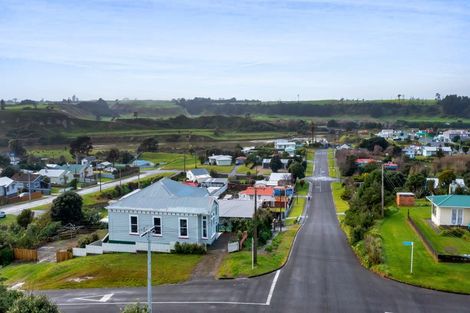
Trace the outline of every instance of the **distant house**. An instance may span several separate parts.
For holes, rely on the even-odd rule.
[[[352,147],[351,146],[347,144],[343,144],[343,145],[337,147],[336,149],[339,150],[350,150]]]
[[[248,158],[244,156],[240,156],[235,159],[235,163],[236,165],[240,165],[245,164],[245,163],[247,159]]]
[[[228,155],[213,155],[208,157],[208,161],[210,165],[225,166],[230,166],[232,162],[232,156]]]
[[[268,186],[282,186],[291,185],[292,183],[292,174],[290,173],[271,173],[269,177],[269,179],[267,183]]]
[[[410,146],[405,147],[402,151],[408,158],[413,159],[417,156],[420,155],[422,155],[422,148],[419,146],[414,145],[410,145]]]
[[[258,202],[262,203],[266,202],[273,203],[275,202],[274,193],[274,188],[272,187],[248,187],[248,188],[240,192],[239,193],[239,199],[244,200],[253,200],[255,199],[255,195],[256,193],[256,198]]]
[[[467,141],[470,140],[470,131],[460,129],[462,130],[448,130],[443,132],[442,135],[443,138],[445,142],[450,142],[454,141],[455,138],[458,138],[463,141]]]
[[[83,182],[94,180],[94,175],[93,168],[91,165],[73,164],[66,164],[61,166],[60,165],[60,169],[70,172],[78,181]]]
[[[386,139],[391,138],[396,134],[396,131],[392,129],[383,129],[378,133],[376,135],[377,137],[381,137]]]
[[[256,148],[255,146],[246,146],[248,147],[243,147],[241,150],[242,153],[245,154],[249,154],[253,152]]]
[[[470,195],[438,195],[436,196],[428,196],[427,199],[431,202],[432,208],[431,220],[435,225],[442,226],[466,226],[470,225]]]
[[[66,184],[71,182],[74,178],[73,174],[69,171],[67,171],[63,169],[41,169],[37,174],[48,177],[50,181],[51,184],[57,186],[62,186]]]
[[[219,216],[221,220],[220,224],[222,224],[227,220],[234,218],[241,218],[252,219],[254,212],[254,207],[255,205],[254,200],[233,199],[229,200],[219,200]],[[258,202],[256,207],[260,208],[262,203]]]
[[[112,167],[114,165],[111,162],[105,161],[103,162],[102,162],[98,164],[97,164],[96,168],[99,170],[104,170],[104,169]]]
[[[297,149],[296,148],[296,143],[293,141],[289,141],[284,139],[274,140],[274,149],[278,151],[286,151],[286,149],[293,150]]]
[[[228,189],[228,178],[215,178],[209,177],[211,178],[201,179],[199,180],[200,186],[207,189],[209,195],[217,197],[221,195],[223,193]]]
[[[87,156],[81,159],[81,163],[82,165],[86,165],[87,166],[92,165],[92,166],[96,164],[96,157],[94,156]]]
[[[360,159],[356,159],[355,164],[360,167],[363,167],[369,164],[375,163],[376,161],[375,159],[365,158],[358,158]]]
[[[270,164],[271,160],[270,158],[268,159],[263,159],[262,162],[262,167],[265,169],[270,169]],[[282,169],[287,169],[288,163],[289,163],[289,159],[281,159],[282,167]]]
[[[388,162],[383,165],[385,170],[397,170],[398,168],[398,164],[392,162]]]
[[[451,147],[434,147],[436,146],[429,147],[425,146],[422,150],[422,155],[425,157],[429,157],[436,156],[438,151],[441,150],[444,156],[445,155],[452,155],[452,151]]]
[[[44,182],[44,177],[38,174],[30,174],[21,172],[19,173],[15,173],[12,178],[17,184],[19,190],[25,189],[32,192],[41,192],[45,194],[50,194],[50,184]]]
[[[211,176],[208,170],[204,168],[188,170],[186,173],[186,179],[192,182],[199,182],[205,179],[211,178]]]
[[[396,204],[399,206],[414,206],[416,197],[414,193],[410,192],[400,192],[396,193]]]
[[[143,168],[146,167],[153,167],[156,165],[153,162],[145,160],[134,160],[131,165],[135,167]]]
[[[17,183],[13,180],[7,177],[0,177],[0,198],[7,198],[15,196],[18,194],[18,187]]]
[[[133,252],[147,249],[147,238],[140,237],[141,232],[155,225],[155,232],[151,235],[152,251],[170,252],[176,242],[181,242],[203,244],[212,244],[217,238],[217,231],[219,219],[219,204],[215,197],[209,196],[205,188],[191,187],[167,178],[165,178],[144,189],[135,192],[108,206],[109,220],[109,242],[102,249],[109,251],[129,251]]]

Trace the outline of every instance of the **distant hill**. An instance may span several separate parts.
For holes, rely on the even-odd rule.
[[[133,117],[135,112],[137,112],[137,116],[140,117],[158,118],[189,114],[186,110],[180,106],[176,105],[174,102],[165,100],[120,100],[118,101],[110,102],[110,107],[112,111],[119,115],[123,117]]]

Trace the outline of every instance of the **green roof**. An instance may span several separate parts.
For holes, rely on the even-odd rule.
[[[470,195],[439,195],[435,196],[431,196],[425,197],[435,205],[441,207],[457,207],[470,208]]]

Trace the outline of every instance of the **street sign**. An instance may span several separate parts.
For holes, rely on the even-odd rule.
[[[412,246],[413,244],[413,242],[409,241],[404,241],[403,244],[405,246]]]
[[[410,272],[412,275],[413,271],[413,258],[414,242],[410,241],[404,241],[403,244],[405,246],[411,246],[411,250],[410,263]]]

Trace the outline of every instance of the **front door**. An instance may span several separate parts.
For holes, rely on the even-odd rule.
[[[451,224],[454,225],[462,225],[463,221],[463,209],[461,208],[453,208],[452,211]]]

